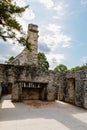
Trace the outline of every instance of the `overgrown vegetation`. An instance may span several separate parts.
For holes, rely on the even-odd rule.
[[[40,66],[45,69],[48,70],[49,68],[49,64],[46,57],[44,53],[39,52],[38,55],[38,62],[39,66]]]

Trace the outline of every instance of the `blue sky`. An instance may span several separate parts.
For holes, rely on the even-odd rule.
[[[37,24],[39,27],[39,36],[38,47],[38,51],[43,52],[44,52],[50,64],[50,68],[52,69],[59,64],[63,64],[67,66],[69,68],[71,68],[75,66],[82,65],[85,63],[87,63],[87,0],[18,0],[17,3],[21,6],[29,4],[29,9],[25,12],[22,18],[17,18],[18,20],[21,24],[26,32],[27,32],[28,24],[30,23]],[[23,47],[16,45],[18,44],[12,45],[10,40],[6,43],[4,43],[1,39],[0,42],[0,63],[4,63],[4,61],[8,59],[11,55],[15,56],[20,53],[23,49]]]

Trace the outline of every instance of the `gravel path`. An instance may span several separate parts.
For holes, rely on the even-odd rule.
[[[6,97],[3,97],[2,101],[0,104],[0,130],[87,130],[87,110],[67,104],[68,103],[64,103],[57,101],[54,104],[53,102],[47,103],[43,103],[39,101],[35,101],[32,105],[31,102],[17,103],[12,103],[10,99],[9,100],[9,96],[4,96]],[[37,104],[38,105],[33,105],[33,104]]]

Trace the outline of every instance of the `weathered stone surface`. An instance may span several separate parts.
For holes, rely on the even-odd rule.
[[[0,84],[0,100],[1,98],[2,90],[1,83]]]
[[[74,104],[81,107],[87,108],[87,73],[87,69],[74,72],[60,73],[54,73],[53,71],[43,70],[43,69],[38,67],[34,65],[31,66],[27,65],[22,66],[14,65],[0,65],[0,95],[1,97],[1,93],[4,85],[4,90],[7,86],[8,89],[8,85],[11,84],[12,84],[12,101],[20,101],[21,99],[20,97],[24,96],[26,100],[27,99],[39,99],[40,95],[41,92],[43,96],[42,100],[43,99],[44,101],[44,95],[45,93],[46,100],[51,101],[57,99],[70,103]],[[34,95],[29,98],[28,92],[24,91],[23,91],[22,87],[18,83],[18,81],[22,82],[43,83],[47,83],[46,92],[44,93],[44,85],[43,88],[41,91],[38,89],[34,92],[33,92],[35,89],[30,90],[30,95]],[[25,95],[26,92],[26,97]]]
[[[70,103],[74,104],[81,107],[87,108],[87,93],[86,89],[87,83],[86,85],[87,81],[86,83],[87,79],[86,77],[87,73],[87,70],[86,69],[82,69],[84,70],[81,70],[73,72],[69,72],[62,74],[62,75],[59,81],[60,83],[59,96],[59,100],[60,100]]]
[[[14,103],[15,102],[19,101],[20,95],[19,96],[20,91],[19,93],[19,88],[17,83],[15,83],[12,87],[12,94],[11,99]]]

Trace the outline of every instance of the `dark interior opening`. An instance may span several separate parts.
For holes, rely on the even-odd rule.
[[[9,94],[13,93],[12,92],[12,83],[6,83],[8,84],[2,83],[1,82],[2,91],[2,95]]]
[[[44,95],[43,90],[44,92],[43,88],[33,88],[23,87],[22,90],[22,99],[25,100],[43,100],[44,97],[42,96],[44,96],[43,93]]]

